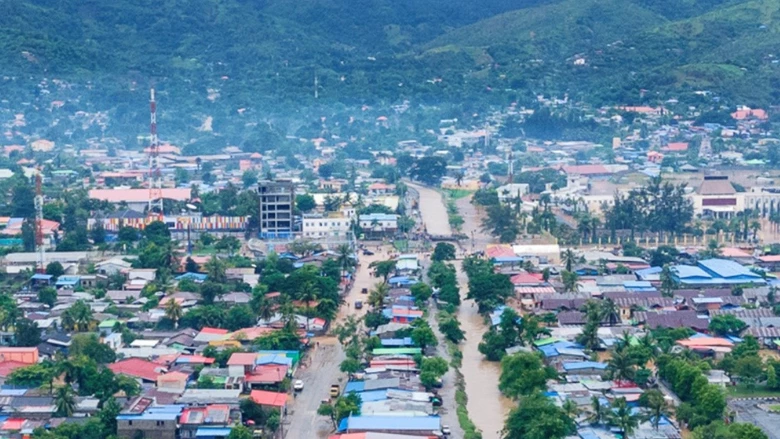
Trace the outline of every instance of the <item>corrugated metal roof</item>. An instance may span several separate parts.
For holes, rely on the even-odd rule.
[[[441,426],[441,422],[439,416],[422,416],[418,417],[400,416],[353,416],[342,420],[338,431],[353,430],[357,430],[380,431],[384,430],[405,431],[435,431],[439,430]]]

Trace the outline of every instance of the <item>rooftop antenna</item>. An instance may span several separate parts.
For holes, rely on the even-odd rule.
[[[150,93],[150,110],[151,116],[150,123],[151,143],[148,150],[149,160],[149,172],[148,181],[149,191],[148,216],[157,216],[161,217],[164,215],[162,189],[161,172],[159,166],[159,143],[157,135],[156,110],[155,91],[152,87]]]
[[[42,176],[40,168],[37,171],[35,178],[35,196],[34,200],[35,214],[35,243],[37,254],[37,271],[40,273],[44,273],[46,269],[45,262],[45,254],[43,228],[43,205],[42,182]]]
[[[314,95],[315,99],[318,99],[318,77],[315,68],[314,77]]]

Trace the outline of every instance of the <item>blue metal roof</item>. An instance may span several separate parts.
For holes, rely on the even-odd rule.
[[[623,284],[624,287],[632,289],[636,289],[653,288],[652,284],[648,281],[625,281]]]
[[[364,391],[365,387],[365,383],[362,381],[351,381],[346,384],[344,391],[344,394],[351,393],[356,392],[354,393],[359,393]]]
[[[80,276],[60,276],[55,284],[60,285],[74,285],[80,281]]]
[[[412,341],[411,337],[407,337],[403,338],[381,339],[381,345],[385,347],[397,347],[410,346],[414,346],[414,342]]]
[[[230,435],[232,429],[223,427],[217,428],[201,427],[196,430],[195,437],[225,437]]]
[[[705,279],[707,280],[712,278],[712,276],[701,268],[694,266],[682,265],[678,265],[672,268],[673,272],[682,280],[686,281],[696,279]]]
[[[438,431],[441,427],[441,422],[439,416],[352,416],[342,420],[339,426],[339,431],[353,430],[374,431],[390,430],[397,431]]]
[[[387,394],[387,389],[382,389],[380,390],[376,390],[360,392],[356,393],[360,396],[362,403],[370,402],[381,401],[388,399]]]
[[[705,260],[699,261],[698,265],[702,268],[715,274],[720,277],[727,278],[744,277],[761,279],[761,276],[750,271],[750,270],[736,262],[724,259],[709,259]]]
[[[50,280],[54,277],[51,275],[39,273],[36,273],[30,278],[33,280]]]
[[[608,367],[606,363],[587,361],[580,362],[567,362],[562,364],[563,368],[568,371],[570,370],[591,369],[597,369],[604,370]]]
[[[187,279],[199,281],[204,281],[208,278],[206,274],[189,272],[178,276],[174,279],[177,280],[177,281]]]

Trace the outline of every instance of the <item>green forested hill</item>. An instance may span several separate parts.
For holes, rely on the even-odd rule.
[[[424,102],[505,102],[545,94],[568,94],[597,103],[634,103],[641,100],[660,99],[704,87],[736,101],[767,103],[775,98],[780,38],[780,0],[479,0],[139,0],[0,0],[0,58],[5,74],[31,79],[50,77],[97,84],[84,99],[100,108],[126,102],[133,106],[145,98],[127,89],[153,83],[171,100],[184,103],[182,111],[205,107],[217,119],[263,103],[311,104],[314,74],[318,75],[321,102],[357,103],[413,99]],[[219,90],[220,98],[212,103],[206,89]],[[130,123],[136,123],[133,113],[119,112]],[[575,58],[582,58],[585,65],[574,65]],[[19,88],[30,85],[18,80]],[[639,90],[650,90],[641,98]]]

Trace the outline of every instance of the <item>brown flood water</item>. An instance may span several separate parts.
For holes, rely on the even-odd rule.
[[[470,418],[481,431],[483,439],[497,439],[501,438],[500,431],[503,427],[506,416],[514,405],[512,401],[502,395],[498,388],[500,373],[500,365],[496,362],[487,362],[478,350],[482,335],[487,329],[483,319],[478,313],[476,306],[472,307],[473,301],[469,300],[464,300],[459,310],[459,320],[462,328],[466,334],[466,340],[461,346],[463,357],[461,371],[464,377],[468,402],[467,406]],[[455,264],[458,269],[458,280],[460,285],[462,298],[465,298],[468,289],[466,275],[460,271],[460,260]]]
[[[499,439],[506,415],[514,405],[510,400],[502,396],[498,388],[500,372],[499,364],[485,361],[478,348],[482,335],[487,329],[482,318],[478,313],[476,307],[472,307],[473,301],[464,301],[458,312],[458,319],[466,335],[466,340],[461,346],[463,357],[461,372],[464,377],[466,392],[468,399],[467,408],[471,419],[481,431],[484,439]],[[420,211],[429,233],[437,235],[450,235],[451,231],[448,221],[446,207],[439,192],[410,183],[420,194]],[[464,230],[474,230],[478,244],[488,241],[489,237],[483,237],[479,230],[477,214],[464,198],[457,203],[465,221]],[[467,293],[467,276],[460,271],[461,261],[454,261],[458,274],[458,280],[461,290],[461,294],[464,299]]]

